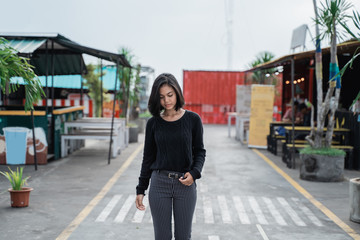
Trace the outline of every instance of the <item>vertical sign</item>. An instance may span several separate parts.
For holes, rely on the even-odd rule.
[[[252,85],[251,90],[251,111],[250,120],[249,137],[249,141],[248,146],[258,148],[266,148],[267,146],[266,138],[269,133],[269,125],[272,121],[273,115],[274,93],[274,85]]]

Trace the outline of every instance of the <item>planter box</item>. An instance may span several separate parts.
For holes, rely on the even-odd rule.
[[[360,178],[352,178],[354,179],[350,179],[349,187],[350,199],[350,220],[357,223],[360,223]]]
[[[313,154],[300,154],[301,165],[300,166],[300,178],[306,180],[324,182],[332,182],[343,181],[344,161],[345,156],[332,156]]]

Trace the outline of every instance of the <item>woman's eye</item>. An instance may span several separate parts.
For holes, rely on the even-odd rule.
[[[172,97],[174,95],[168,95],[168,97]]]

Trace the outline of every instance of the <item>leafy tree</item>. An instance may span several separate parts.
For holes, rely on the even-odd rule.
[[[101,93],[102,95],[105,102],[107,98],[106,92],[108,91],[105,89],[101,92],[101,82],[100,77],[101,79],[101,72],[95,73],[96,66],[92,65],[93,64],[88,64],[87,67],[88,72],[84,77],[87,81],[83,84],[88,87],[89,91],[89,95],[92,100],[94,101],[95,111],[95,116],[97,117],[101,117],[101,111],[102,107],[101,98]],[[102,75],[103,76],[106,74],[104,73]]]
[[[132,120],[137,119],[139,116],[139,108],[140,94],[139,96],[140,90],[139,91],[140,81],[140,74],[141,66],[139,63],[136,67],[135,72],[135,76],[133,80],[132,92],[131,90],[130,93],[130,107],[131,105],[130,120]]]
[[[359,30],[359,32],[357,33],[352,32],[346,24],[340,23],[345,30],[355,39],[360,42],[360,17],[360,13],[356,11],[353,11],[353,18],[352,18],[354,26]],[[346,63],[340,72],[341,72],[342,75],[346,70],[349,67],[351,67],[356,58],[360,56],[359,49],[356,50],[352,58]],[[359,92],[350,107],[351,108],[360,98],[360,92]]]
[[[120,101],[121,117],[127,117],[127,112],[130,104],[136,103],[133,98],[139,98],[138,93],[138,84],[140,80],[139,76],[140,72],[140,64],[136,69],[132,69],[127,67],[123,67],[119,68],[120,84],[120,91],[117,97]],[[134,61],[135,57],[132,53],[131,50],[123,46],[119,51],[120,54],[123,54],[131,66],[135,66]],[[135,91],[137,93],[134,93],[134,89]]]
[[[9,45],[7,40],[0,37],[0,87],[5,95],[6,90],[6,86],[9,84],[12,77],[20,77],[24,79],[25,85],[25,110],[30,110],[34,109],[33,104],[40,100],[42,96],[46,96],[43,90],[39,79],[33,70],[33,66],[28,63],[28,59],[17,55],[17,51],[11,47]],[[20,84],[10,84],[10,93],[16,91]]]

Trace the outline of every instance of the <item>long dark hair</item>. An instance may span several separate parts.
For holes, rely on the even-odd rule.
[[[148,107],[148,108],[150,112],[153,116],[160,116],[160,112],[164,109],[161,105],[160,102],[160,88],[165,84],[170,86],[174,89],[176,96],[177,101],[176,104],[175,109],[176,111],[183,107],[184,103],[185,103],[183,95],[180,87],[175,77],[171,74],[167,73],[162,73],[164,74],[161,74],[156,78],[152,87],[151,94],[149,98]]]

